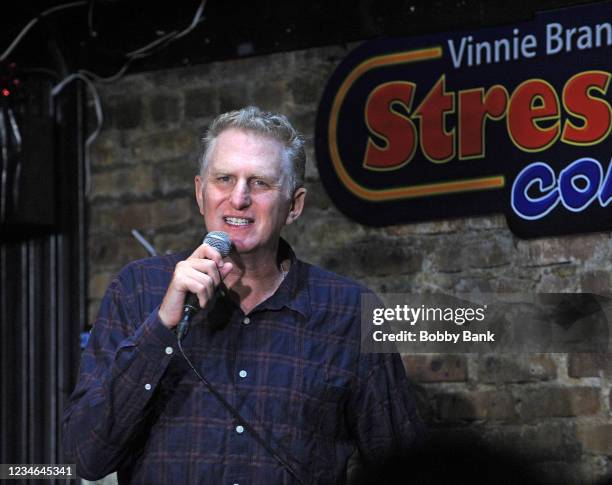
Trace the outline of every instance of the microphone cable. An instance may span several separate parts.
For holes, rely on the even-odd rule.
[[[195,367],[185,353],[182,345],[181,338],[177,338],[179,351],[189,366],[198,378],[212,394],[226,409],[239,424],[244,427],[259,444],[264,447],[277,462],[301,485],[307,485],[307,483],[314,483],[314,481],[308,482],[304,481],[300,476],[283,457],[278,454],[270,444],[266,441],[214,387],[210,382],[197,371]]]

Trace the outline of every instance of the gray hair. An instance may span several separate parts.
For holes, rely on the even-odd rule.
[[[304,186],[306,156],[304,146],[305,142],[304,138],[291,124],[285,115],[262,111],[256,106],[249,106],[238,110],[230,111],[215,117],[202,140],[202,150],[200,158],[200,175],[204,176],[209,160],[217,138],[225,129],[235,128],[250,131],[273,138],[281,143],[285,149],[285,156],[291,167],[290,182],[290,196],[298,188]]]

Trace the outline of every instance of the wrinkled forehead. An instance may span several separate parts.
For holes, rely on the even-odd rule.
[[[281,142],[270,136],[247,130],[229,128],[219,134],[211,148],[207,169],[208,173],[254,171],[254,176],[258,174],[276,178],[281,178],[290,174],[290,169],[285,148]]]

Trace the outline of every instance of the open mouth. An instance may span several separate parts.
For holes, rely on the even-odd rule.
[[[248,225],[252,223],[252,220],[244,218],[236,217],[224,217],[224,221],[229,225],[234,226],[244,226]]]

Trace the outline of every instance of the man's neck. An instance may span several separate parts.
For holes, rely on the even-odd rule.
[[[240,306],[244,313],[248,313],[259,304],[271,296],[278,288],[282,282],[286,273],[288,262],[284,262],[281,266],[277,260],[277,253],[265,256],[243,255],[231,258],[234,268],[230,274],[224,280],[224,284],[239,301]]]

